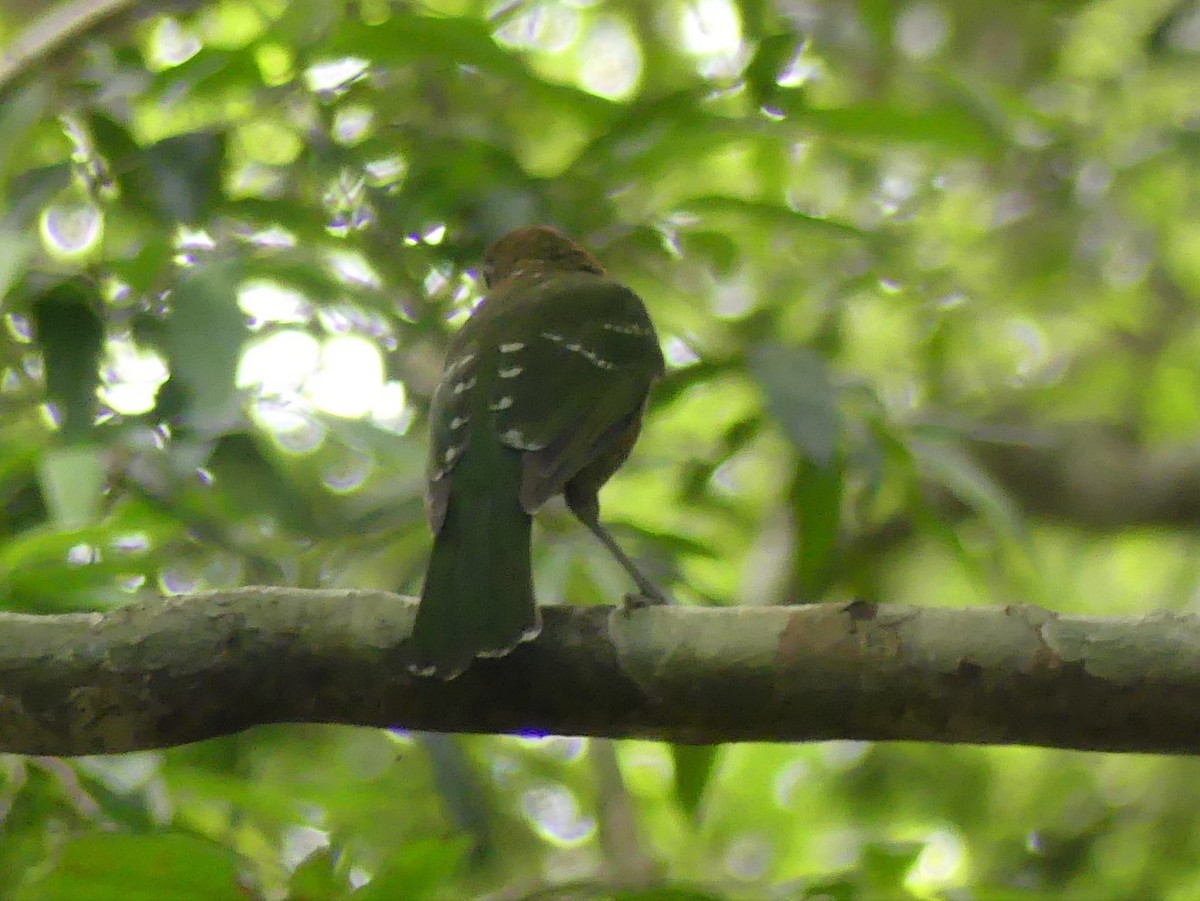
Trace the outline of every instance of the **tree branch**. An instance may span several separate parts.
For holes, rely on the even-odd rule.
[[[384,592],[246,588],[136,603],[104,614],[0,615],[0,751],[74,756],[168,746],[235,732],[257,724],[290,721],[344,723],[444,731],[566,733],[710,743],[745,740],[860,739],[1043,745],[1078,749],[1172,752],[1200,752],[1200,618],[1164,613],[1138,618],[1058,616],[1034,607],[951,609],[852,604],[738,609],[652,608],[627,614],[609,607],[548,607],[543,637],[502,660],[479,660],[463,677],[448,683],[408,676],[402,646],[416,609],[410,600]]]
[[[1062,521],[1100,531],[1149,525],[1191,529],[1200,523],[1200,449],[1193,443],[1151,448],[1121,429],[1083,422],[1044,435],[1042,441],[1014,443],[980,440],[971,442],[971,450],[992,476],[1015,498],[1026,513],[1039,518]]]
[[[136,4],[135,0],[74,0],[65,4],[55,6],[20,31],[0,55],[0,97],[24,73],[38,71],[48,58],[71,46],[87,33],[106,24],[114,17],[123,15]]]
[[[179,12],[195,6],[195,2],[152,3],[145,0],[69,0],[52,6],[18,32],[0,53],[0,101],[28,73],[43,74],[50,61],[75,49],[85,39],[128,17]]]

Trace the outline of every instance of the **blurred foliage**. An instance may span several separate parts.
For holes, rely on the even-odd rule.
[[[646,565],[685,603],[754,604],[868,598],[929,604],[1029,602],[1094,613],[1194,608],[1200,569],[1195,529],[1092,528],[1045,509],[1035,521],[971,451],[971,441],[1001,433],[1017,449],[1074,422],[1114,429],[1147,454],[1194,445],[1200,415],[1200,7],[1192,0],[1016,0],[1003,6],[939,0],[675,0],[667,1],[224,0],[93,4],[109,12],[75,23],[83,4],[0,4],[0,132],[0,607],[32,612],[106,608],[141,596],[247,583],[418,589],[429,542],[421,511],[425,411],[448,335],[480,294],[474,264],[486,242],[519,224],[550,222],[579,237],[648,301],[671,362],[635,456],[603,495],[608,517]],[[171,751],[76,761],[0,756],[0,898],[94,898],[726,898],[1185,899],[1200,896],[1200,782],[1190,761],[1004,749],[849,744],[680,748],[632,741],[617,746],[622,779],[598,779],[581,739],[428,736],[313,726],[273,727]],[[581,528],[553,512],[540,520],[535,559],[542,598],[610,602],[628,586]],[[604,834],[611,792],[626,793],[636,821],[621,828],[656,864],[651,883],[630,883]]]

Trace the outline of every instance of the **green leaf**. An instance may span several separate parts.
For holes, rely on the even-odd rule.
[[[489,23],[481,19],[419,15],[398,12],[375,26],[347,19],[330,46],[331,52],[363,56],[382,62],[393,64],[424,59],[452,69],[459,75],[466,69],[475,69],[508,83],[524,96],[538,99],[551,108],[578,116],[597,124],[607,121],[618,107],[612,103],[580,89],[542,79],[525,65],[520,55],[506,50],[496,43]]]
[[[764,37],[759,43],[754,55],[745,70],[745,79],[756,104],[762,106],[770,104],[778,93],[784,90],[777,82],[784,69],[795,57],[803,45],[804,38],[795,32],[785,32]]]
[[[663,886],[649,889],[620,891],[610,896],[617,901],[728,901],[729,895],[717,894],[698,888],[690,887],[682,886]],[[600,898],[606,896],[602,894],[593,897]]]
[[[863,0],[859,8],[859,13],[862,17],[876,45],[887,53],[893,43],[893,30],[897,4],[895,0]]]
[[[452,897],[447,891],[447,884],[465,865],[469,853],[470,843],[467,839],[442,839],[419,839],[396,845],[395,850],[372,880],[349,896],[354,901],[392,901],[401,897],[408,901],[422,901]]]
[[[332,33],[336,33],[336,26],[341,26],[345,16],[345,0],[324,0],[324,2],[291,4],[280,8],[284,11],[271,23],[270,32],[272,40],[300,47],[309,47],[325,39]]]
[[[820,901],[859,901],[865,897],[856,882],[850,877],[841,877],[806,884],[804,894],[798,897],[805,899],[820,899]],[[900,901],[900,899],[889,899],[889,901]]]
[[[146,149],[144,154],[145,162],[152,175],[155,192],[153,196],[159,208],[166,217],[188,223],[199,223],[211,213],[222,198],[221,187],[226,142],[224,133],[215,131],[197,131],[166,139]]]
[[[204,432],[223,429],[236,419],[239,407],[236,379],[237,366],[247,333],[245,317],[236,303],[236,290],[242,271],[239,262],[228,261],[204,266],[185,274],[172,294],[170,311],[164,325],[163,342],[175,388],[183,390],[187,413],[184,421]]]
[[[14,901],[160,901],[167,899],[174,901],[245,901],[246,892],[239,879],[241,861],[232,851],[217,844],[186,835],[171,833],[149,836],[96,832],[68,840],[55,867],[46,877],[24,885],[13,894]]]
[[[36,238],[29,228],[22,224],[16,216],[9,216],[0,221],[0,298],[8,295],[10,290],[21,278],[37,246]]]
[[[697,83],[667,94],[638,101],[623,108],[620,115],[593,141],[583,148],[569,169],[575,173],[590,173],[593,179],[611,179],[620,171],[622,179],[637,179],[647,183],[659,179],[668,180],[679,175],[680,169],[695,161],[715,158],[734,149],[741,150],[751,147],[760,152],[759,167],[769,158],[780,159],[777,122],[715,115],[704,103],[704,98],[712,90],[708,83]]]
[[[6,100],[0,107],[0,133],[6,138],[0,145],[0,175],[5,176],[3,184],[8,185],[7,177],[17,153],[29,146],[22,140],[42,119],[53,98],[48,83],[34,81]]]
[[[829,466],[818,466],[807,460],[800,460],[797,465],[791,492],[792,509],[799,535],[794,562],[796,581],[804,601],[815,601],[824,595],[833,568],[832,564],[840,530],[844,469],[840,462]]]
[[[670,747],[674,763],[674,781],[676,797],[684,810],[693,821],[698,820],[705,792],[714,770],[721,749],[721,745],[689,745],[675,744]]]
[[[767,408],[805,458],[821,466],[830,466],[840,437],[841,421],[833,388],[824,359],[813,350],[802,347],[787,347],[776,345],[760,345],[750,353],[750,369],[766,393]]]
[[[349,886],[346,879],[337,870],[337,856],[333,849],[326,847],[317,850],[311,854],[293,871],[289,884],[289,900],[294,901],[323,901],[344,898],[349,892]]]
[[[738,243],[727,233],[714,230],[687,230],[680,234],[681,253],[688,261],[706,260],[716,273],[722,276],[728,276],[737,264],[740,254]]]
[[[875,890],[895,893],[894,897],[901,899],[914,896],[904,887],[904,880],[924,848],[924,844],[919,842],[872,842],[863,849],[861,868],[871,887]]]
[[[722,217],[745,219],[768,228],[784,228],[815,232],[834,237],[868,238],[870,234],[848,223],[797,212],[781,204],[719,195],[705,195],[684,200],[676,205],[682,210],[702,216],[709,220]]]
[[[61,282],[39,297],[33,304],[33,318],[36,336],[44,358],[47,395],[58,405],[62,420],[61,434],[66,441],[77,441],[91,433],[97,404],[96,391],[99,381],[99,362],[104,340],[104,322],[98,314],[93,294],[79,281]]]
[[[11,208],[9,219],[18,228],[31,228],[34,220],[48,202],[71,183],[72,175],[72,168],[65,164],[54,164],[24,171],[12,177],[8,184],[7,195]],[[33,239],[32,231],[29,238]]]
[[[911,439],[908,444],[918,471],[924,476],[943,487],[972,509],[979,513],[995,530],[1011,536],[1019,536],[1023,531],[1020,514],[1014,502],[992,478],[959,446],[951,441]]]
[[[225,136],[222,131],[198,130],[171,137],[146,147],[140,146],[126,127],[103,113],[92,113],[88,118],[89,131],[96,150],[105,158],[126,202],[162,221],[195,223],[207,216],[221,199],[221,184],[225,151]]]
[[[118,182],[124,186],[123,180],[131,172],[137,169],[142,148],[125,126],[104,113],[92,111],[87,117],[86,122],[91,144],[95,151],[101,155]],[[134,196],[128,199],[138,202],[150,201],[151,197],[139,197],[135,191]]]
[[[54,448],[47,451],[39,462],[39,480],[42,492],[54,522],[61,528],[70,529],[93,522],[99,513],[108,472],[105,449],[100,445],[89,444]]]
[[[301,483],[287,479],[287,469],[267,451],[271,445],[251,432],[235,431],[220,435],[207,462],[207,467],[213,478],[212,485],[198,492],[199,497],[192,499],[206,515],[198,515],[198,520],[215,516],[219,522],[242,521],[257,517],[267,517],[291,532],[319,534],[325,526],[314,516]],[[178,498],[181,513],[187,510],[189,497]]]
[[[76,765],[74,772],[79,781],[79,787],[96,806],[99,815],[123,833],[152,836],[160,833],[161,824],[156,817],[150,795],[144,788],[113,788],[101,774],[92,772],[85,766]],[[99,759],[100,766],[120,758],[108,757]]]
[[[473,852],[478,860],[489,855],[495,850],[491,819],[492,813],[487,802],[487,795],[475,763],[468,754],[462,736],[431,732],[422,732],[413,736],[427,753],[435,787],[456,826],[471,839]]]
[[[958,153],[973,153],[991,156],[1001,151],[1006,145],[990,126],[972,111],[947,102],[929,110],[913,110],[883,103],[866,103],[835,107],[815,107],[809,106],[801,92],[791,92],[778,98],[781,108],[790,120],[830,136],[855,140],[878,141],[934,145]]]

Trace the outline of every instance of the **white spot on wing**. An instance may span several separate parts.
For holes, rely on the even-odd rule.
[[[499,436],[502,442],[517,449],[524,450],[540,450],[544,445],[531,441],[524,436],[522,432],[518,429],[513,428],[506,431]]]
[[[457,458],[461,455],[464,449],[462,445],[452,445],[447,447],[444,453],[444,461],[447,467],[448,466],[452,465]]]
[[[514,399],[512,395],[505,395],[495,402],[489,405],[489,409],[493,411],[500,411],[510,408],[513,404]]]
[[[454,384],[453,392],[455,395],[459,395],[475,387],[476,383],[476,378],[473,376],[466,380],[461,380]]]
[[[519,642],[505,647],[490,649],[483,649],[476,651],[475,656],[482,659],[496,659],[504,657],[513,651]]]
[[[601,369],[612,370],[617,368],[615,364],[601,357],[594,352],[586,348],[582,344],[574,342],[566,343],[563,335],[555,332],[543,331],[541,335],[550,341],[561,344],[569,351],[581,354],[594,365]],[[613,330],[620,331],[625,327],[614,327]],[[642,328],[639,326],[629,326],[629,328]],[[605,328],[609,328],[610,324],[605,324]]]
[[[510,353],[522,350],[526,345],[522,342],[511,342],[507,343],[502,343],[498,346],[501,353]]]
[[[450,420],[449,426],[452,430],[456,430],[460,428],[469,421],[466,417],[455,416]]]
[[[591,363],[601,369],[610,370],[616,369],[616,365],[610,361],[603,358],[595,352],[577,343],[570,343],[563,346],[570,351],[580,354]]]
[[[647,327],[636,323],[604,323],[602,328],[621,334],[641,336],[647,336],[651,333]]]
[[[500,369],[498,372],[499,377],[507,379],[509,378],[513,378],[521,374],[524,371],[522,366],[515,366],[505,369]]]
[[[510,645],[498,648],[480,650],[476,652],[476,657],[487,659],[503,658],[514,650],[522,643],[535,639],[541,632],[541,623],[535,623],[522,632],[520,636]]]
[[[457,373],[471,364],[476,358],[476,353],[469,352],[446,365],[445,370],[447,375],[457,374]]]

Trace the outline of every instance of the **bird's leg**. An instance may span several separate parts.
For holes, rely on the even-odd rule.
[[[626,596],[625,603],[626,609],[670,603],[665,594],[648,578],[642,572],[620,547],[605,526],[599,522],[599,504],[596,498],[581,499],[568,494],[568,505],[574,514],[595,536],[629,575],[637,586],[639,596]]]

